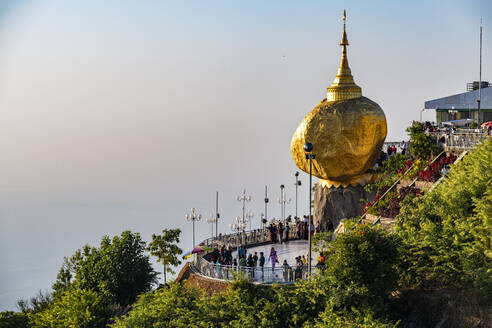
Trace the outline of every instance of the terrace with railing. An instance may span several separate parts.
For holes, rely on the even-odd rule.
[[[200,243],[201,246],[209,246],[213,250],[197,254],[194,258],[191,266],[194,271],[209,278],[232,281],[238,276],[252,283],[265,284],[271,284],[275,283],[282,284],[291,284],[300,279],[305,279],[307,276],[307,266],[295,267],[284,267],[279,262],[275,268],[269,265],[252,267],[235,266],[213,263],[211,259],[211,255],[223,246],[235,250],[242,245],[248,248],[256,247],[267,244],[272,244],[270,238],[270,233],[268,229],[259,229],[238,233],[234,233],[207,239]],[[289,234],[289,240],[297,240],[296,228],[295,225],[291,224]]]
[[[476,145],[480,143],[487,138],[491,137],[490,132],[486,130],[474,129],[459,129],[455,131],[451,128],[442,128],[444,129],[439,129],[433,132],[427,132],[425,133],[435,136],[436,142],[441,144],[446,151],[466,150],[470,150]]]

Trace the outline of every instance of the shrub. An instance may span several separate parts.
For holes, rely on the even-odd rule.
[[[26,313],[9,311],[3,311],[5,312],[0,312],[0,328],[26,328],[30,327],[29,325],[29,321],[28,316]]]
[[[492,296],[485,291],[492,290],[492,253],[490,243],[490,231],[492,231],[492,167],[492,140],[488,139],[452,167],[446,180],[425,196],[406,200],[402,207],[397,228],[397,232],[403,241],[400,269],[402,282],[406,284],[424,286],[437,283],[468,287],[473,287],[483,294],[487,302],[492,302]]]
[[[68,328],[104,328],[110,316],[109,307],[112,300],[109,293],[102,292],[98,293],[94,291],[83,289],[71,288],[56,297],[51,306],[43,311],[30,315],[33,326],[37,328],[65,327]]]
[[[149,257],[144,254],[145,244],[138,233],[126,231],[119,236],[115,236],[111,240],[108,236],[104,236],[99,247],[91,247],[87,245],[80,249],[69,259],[65,258],[64,263],[53,286],[56,295],[68,289],[73,284],[82,289],[101,291],[101,286],[114,297],[115,302],[124,307],[134,302],[139,294],[150,290],[151,286],[155,283],[157,274],[153,269],[150,263]]]
[[[388,307],[388,295],[397,289],[398,275],[396,267],[399,257],[398,251],[399,239],[395,236],[390,234],[381,228],[364,225],[359,225],[356,229],[339,236],[332,246],[332,251],[328,257],[325,272],[331,286],[331,290],[335,291],[330,301],[331,306],[335,309],[341,309],[348,311],[352,308],[370,309],[374,314],[382,315]]]
[[[438,147],[435,140],[432,136],[425,134],[425,124],[415,121],[413,121],[411,126],[406,129],[410,136],[410,152],[414,157],[426,160],[430,158],[434,155],[440,154],[441,150],[439,146]]]

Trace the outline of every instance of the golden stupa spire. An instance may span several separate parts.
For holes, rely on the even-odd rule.
[[[349,44],[346,31],[346,11],[344,10],[343,18],[344,24],[343,32],[342,37],[340,44],[343,48],[342,53],[341,63],[336,76],[331,86],[327,88],[327,101],[334,101],[345,100],[355,98],[362,97],[361,88],[355,84],[348,62],[347,53],[347,47]]]

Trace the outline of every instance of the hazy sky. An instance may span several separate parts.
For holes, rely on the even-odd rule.
[[[85,243],[96,244],[104,234],[115,235],[126,229],[141,232],[145,239],[165,228],[180,228],[184,230],[182,247],[188,249],[191,245],[191,226],[183,216],[194,206],[207,218],[214,206],[215,190],[220,192],[221,231],[226,232],[234,217],[241,214],[241,205],[233,198],[245,187],[254,200],[247,205],[255,212],[255,226],[263,209],[263,193],[265,184],[271,189],[269,214],[280,217],[279,185],[285,183],[288,196],[294,196],[294,167],[289,148],[292,134],[305,115],[323,98],[336,73],[341,53],[342,10],[346,7],[348,16],[349,62],[354,76],[364,95],[381,104],[388,121],[388,141],[406,139],[404,129],[412,119],[418,119],[424,101],[465,91],[466,83],[478,79],[479,17],[484,19],[483,79],[492,79],[491,68],[492,1],[254,1],[2,1],[0,6],[0,309],[14,309],[16,299],[50,287],[64,256],[69,256]],[[303,213],[307,210],[307,176],[302,172],[299,202]],[[197,227],[197,240],[207,238],[211,231],[204,219]],[[289,215],[295,209],[292,204],[286,208]],[[433,118],[434,112],[427,112],[424,117]]]

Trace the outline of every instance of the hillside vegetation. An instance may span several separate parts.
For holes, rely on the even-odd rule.
[[[151,271],[148,257],[143,255],[145,244],[136,233],[124,232],[121,237],[104,238],[99,248],[85,247],[65,262],[54,285],[55,292],[35,302],[25,303],[21,312],[0,312],[0,328],[13,327],[111,327],[115,328],[178,327],[370,327],[377,328],[400,327],[487,327],[491,326],[492,256],[490,241],[492,229],[492,140],[488,139],[451,168],[445,180],[430,193],[409,195],[402,201],[395,232],[391,233],[377,226],[353,225],[351,230],[326,246],[328,252],[325,269],[310,279],[287,287],[275,286],[268,288],[237,280],[226,291],[209,296],[202,291],[173,282],[152,292],[147,291],[155,281],[155,272]]]

